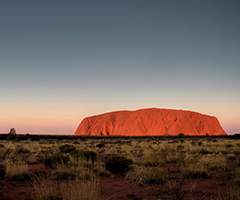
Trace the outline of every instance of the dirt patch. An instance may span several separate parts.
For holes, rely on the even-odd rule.
[[[102,200],[126,200],[130,199],[135,200],[148,200],[169,199],[173,199],[174,197],[170,190],[163,184],[161,185],[141,185],[137,184],[133,181],[125,178],[124,174],[110,174],[112,175],[103,176],[99,178],[100,188],[100,193],[99,198]],[[187,179],[184,181],[184,185],[181,190],[181,193],[185,191],[184,199],[188,200],[197,199],[211,200],[216,199],[219,189],[224,188],[224,180],[220,178],[213,172],[208,179]],[[25,181],[10,181],[4,180],[1,182],[4,189],[3,193],[0,197],[1,200],[14,200],[18,199],[23,200],[32,200],[32,198],[34,191],[30,184]],[[49,169],[42,164],[28,165],[29,172],[34,173],[48,173]]]

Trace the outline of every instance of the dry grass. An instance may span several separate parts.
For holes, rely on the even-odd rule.
[[[218,191],[218,193],[217,200],[240,200],[240,187],[233,184],[229,184],[231,185],[227,185],[225,190],[219,188]]]
[[[129,172],[128,173],[126,177],[134,180],[139,184],[162,184],[166,182],[169,176],[168,172],[162,168],[160,167],[151,167],[139,166],[135,166],[133,171]]]
[[[61,190],[61,195],[63,200],[98,200],[99,198],[99,184],[97,180],[91,181],[78,181],[80,180],[73,182],[68,182],[65,186],[61,185],[60,192]]]
[[[45,179],[46,178],[38,177],[34,177],[34,179],[32,185],[35,191],[32,195],[33,198],[37,200],[42,200],[55,199],[53,200],[61,199],[61,198],[58,191],[59,189],[59,187],[58,182],[55,181],[49,177]]]
[[[52,173],[54,180],[93,180],[95,177],[93,173],[88,169],[87,169],[80,165],[81,166],[71,166],[73,165],[67,166],[63,164],[58,164],[55,169],[52,170]]]
[[[26,140],[24,141],[0,141],[0,161],[4,162],[7,168],[5,178],[11,180],[17,179],[20,177],[28,176],[27,167],[25,164],[32,164],[42,162],[48,155],[62,155],[71,157],[66,165],[59,163],[56,168],[51,170],[51,178],[45,179],[35,183],[39,185],[43,184],[48,185],[48,183],[43,181],[48,181],[50,185],[46,189],[42,185],[37,192],[39,194],[38,199],[59,199],[60,197],[64,199],[79,199],[75,196],[80,196],[76,187],[86,188],[79,193],[86,195],[84,191],[95,191],[94,194],[98,194],[98,184],[95,177],[109,174],[104,164],[103,159],[104,155],[111,153],[115,153],[119,155],[133,160],[134,165],[134,170],[127,173],[127,177],[134,180],[140,184],[161,184],[172,179],[168,173],[172,170],[173,177],[181,176],[185,179],[192,178],[206,178],[213,173],[222,180],[223,176],[228,177],[227,182],[228,186],[226,192],[221,189],[218,200],[233,199],[239,199],[240,178],[239,167],[240,141],[223,138],[218,138],[205,137],[200,138],[188,138],[154,139],[149,138],[145,139],[133,138],[127,139],[116,138],[88,139],[84,140],[80,139],[73,140],[67,139],[63,140],[51,139],[42,139],[35,141]],[[71,145],[76,147],[76,151],[92,151],[97,153],[97,158],[94,162],[88,161],[84,158],[75,158],[71,152],[63,151],[59,147],[64,145]],[[61,192],[65,191],[69,198],[63,196]],[[87,197],[84,199],[97,199],[97,197]],[[176,173],[176,168],[181,173]],[[45,191],[41,193],[40,188]],[[235,197],[232,196],[235,192]],[[73,194],[73,197],[69,194]]]
[[[62,181],[60,182],[56,181],[50,177],[34,177],[33,180],[32,184],[31,184],[34,189],[35,193],[32,193],[32,197],[37,200],[45,200],[54,199],[59,200],[57,199],[66,200],[80,200],[78,199],[87,200],[97,200],[99,195],[99,184],[97,180],[95,179],[91,181],[76,180],[74,181]]]
[[[28,170],[28,166],[26,164],[19,161],[17,162],[12,162],[14,161],[10,159],[6,159],[4,162],[6,169],[6,171],[5,178],[9,180],[15,180],[27,178],[29,175]]]
[[[217,171],[219,170],[226,171],[230,170],[230,168],[227,162],[226,158],[223,154],[219,154],[215,156],[213,155],[205,156],[201,156],[200,161],[198,162],[200,162],[206,167],[210,170],[214,170]]]

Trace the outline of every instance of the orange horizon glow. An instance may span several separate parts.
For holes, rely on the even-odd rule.
[[[29,114],[21,115],[20,113],[16,115],[6,116],[0,116],[0,133],[8,133],[11,128],[15,128],[18,134],[27,134],[25,133],[34,134],[65,134],[69,135],[74,134],[78,126],[82,120],[86,117],[91,116],[96,114],[93,113],[84,115],[83,113],[79,114],[74,113],[74,114],[63,115],[55,114],[33,116]],[[231,120],[225,116],[217,117],[222,127],[227,134],[234,134],[240,132],[240,126],[237,119]],[[98,114],[100,113],[95,113]]]

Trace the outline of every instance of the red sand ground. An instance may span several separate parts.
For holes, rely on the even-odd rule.
[[[108,135],[139,136],[153,136],[160,135],[158,136],[166,135],[175,136],[181,133],[185,135],[227,135],[220,125],[220,124],[216,117],[202,114],[196,112],[179,110],[160,109],[154,108],[144,109],[133,111],[119,111],[97,115],[83,119],[76,131],[74,135],[91,135],[95,136]]]
[[[162,185],[158,186],[150,185],[144,185],[146,186],[136,184],[133,180],[128,180],[121,174],[114,174],[110,175],[101,177],[100,182],[100,194],[99,199],[102,200],[146,200],[169,199],[173,199],[173,196],[167,192],[166,186]],[[209,199],[213,200],[216,199],[219,189],[224,188],[223,179],[215,174],[217,173],[212,172],[211,176],[206,179],[189,179],[185,180],[185,184],[181,190],[189,190],[186,194],[184,198],[185,200],[199,199],[201,198],[205,200]],[[3,181],[2,183],[4,186],[5,190],[2,196],[0,196],[0,200],[33,200],[29,194],[34,190],[26,182],[16,181]],[[29,166],[29,172],[48,172],[49,170],[42,164],[35,164]]]

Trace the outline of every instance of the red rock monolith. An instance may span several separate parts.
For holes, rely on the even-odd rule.
[[[163,109],[153,108],[147,109],[142,109],[134,111],[116,111],[84,118],[78,127],[74,135],[80,135],[103,136],[109,135],[126,136],[175,136],[181,134],[194,136],[203,135],[227,135],[225,131],[222,128],[217,118],[216,117],[202,114],[196,112],[180,110]]]

